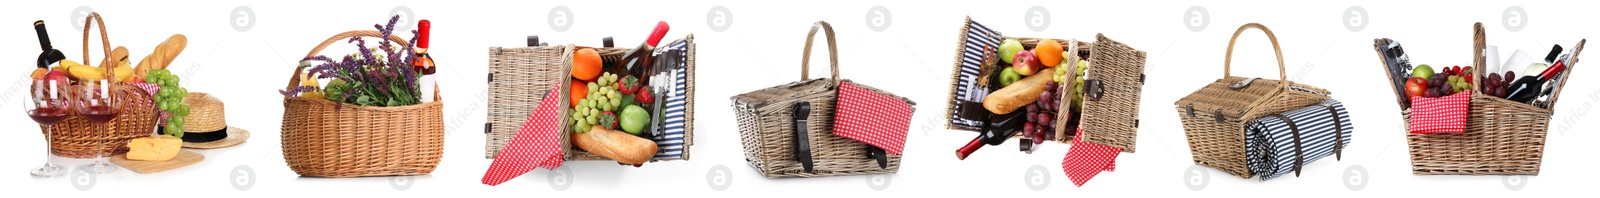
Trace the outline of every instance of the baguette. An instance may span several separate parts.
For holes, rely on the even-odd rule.
[[[588,132],[575,134],[572,137],[574,145],[588,152],[615,160],[623,164],[640,165],[650,160],[657,151],[658,148],[656,143],[650,140],[622,132],[605,128],[600,126],[592,126]]]
[[[141,77],[146,76],[149,71],[157,69],[164,69],[183,51],[187,44],[187,40],[185,36],[181,34],[174,34],[165,41],[157,46],[151,53],[142,59],[134,69],[134,74]]]
[[[983,106],[992,113],[997,114],[1008,114],[1028,104],[1035,102],[1040,99],[1039,95],[1046,90],[1046,83],[1050,82],[1055,68],[1048,68],[1033,75],[1022,79],[987,95],[983,102]]]

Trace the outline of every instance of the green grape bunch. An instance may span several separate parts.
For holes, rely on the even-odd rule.
[[[579,100],[578,105],[571,111],[569,124],[572,126],[573,132],[580,133],[588,132],[592,126],[602,126],[602,116],[604,112],[613,112],[620,110],[623,100],[623,96],[617,87],[619,78],[618,75],[607,72],[597,78],[595,82],[587,82],[588,92],[587,97]]]
[[[190,107],[182,100],[189,95],[186,88],[179,87],[180,78],[169,71],[164,69],[157,69],[149,72],[145,78],[145,82],[158,85],[160,89],[154,96],[154,100],[160,110],[170,114],[164,127],[164,132],[168,135],[181,138],[184,134],[183,127],[186,117],[190,112]]]

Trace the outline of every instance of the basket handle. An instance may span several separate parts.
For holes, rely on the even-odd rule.
[[[1486,47],[1486,33],[1485,28],[1481,22],[1476,22],[1473,26],[1473,48],[1471,48],[1473,56],[1472,58],[1473,62],[1477,69],[1473,69],[1472,80],[1473,87],[1477,87],[1482,81],[1485,73],[1486,60],[1484,56],[1484,50]],[[1471,95],[1475,97],[1484,95],[1481,88],[1471,90]]]
[[[354,31],[349,31],[337,34],[324,41],[312,49],[305,57],[309,57],[316,56],[322,50],[337,42],[356,37],[381,37],[382,33],[375,30],[358,30]],[[300,84],[300,77],[303,73],[304,70],[297,66],[294,73],[290,78],[289,83],[285,89],[292,89]],[[391,34],[388,39],[396,43],[401,46],[409,46],[409,42],[406,40]]]
[[[1224,68],[1224,79],[1231,76],[1231,61],[1236,41],[1243,32],[1249,29],[1258,29],[1264,32],[1267,37],[1270,40],[1276,56],[1278,64],[1278,69],[1280,73],[1280,80],[1284,80],[1287,81],[1284,64],[1283,56],[1278,41],[1272,31],[1263,25],[1258,23],[1249,23],[1240,27],[1232,36],[1227,46]],[[1281,83],[1280,86],[1287,87],[1289,83]]]
[[[103,19],[97,12],[91,12],[85,19],[83,38],[83,56],[84,58],[82,64],[93,64],[90,59],[89,39],[94,25],[98,25],[103,48],[104,55],[111,59],[111,49],[108,38]],[[106,79],[114,79],[109,77],[114,75],[113,70],[116,66],[104,67]]]
[[[829,53],[831,76],[830,85],[836,85],[839,81],[838,58],[835,35],[833,30],[830,24],[824,21],[818,21],[813,26],[808,34],[804,48],[804,52],[802,62],[802,71],[801,73],[802,81],[809,79],[809,62],[812,50],[812,45],[819,28],[825,31]]]

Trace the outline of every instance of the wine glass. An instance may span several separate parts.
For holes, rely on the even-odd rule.
[[[51,142],[53,125],[65,119],[71,112],[71,102],[64,96],[67,85],[65,81],[57,81],[36,79],[32,81],[30,100],[23,101],[23,110],[44,129],[47,147],[46,154],[46,162],[43,166],[32,169],[31,174],[38,177],[50,177],[63,175],[66,171],[64,167],[54,164],[50,151],[54,149]]]
[[[76,108],[78,113],[97,126],[98,130],[104,130],[107,123],[117,117],[120,112],[122,104],[118,97],[120,96],[119,89],[113,81],[105,79],[85,80],[79,82],[84,86],[80,86]],[[118,168],[114,165],[108,162],[109,154],[105,152],[106,142],[114,137],[113,132],[106,131],[100,137],[96,138],[99,142],[96,151],[96,162],[79,167],[83,169],[93,170],[97,173],[103,174],[115,172]]]

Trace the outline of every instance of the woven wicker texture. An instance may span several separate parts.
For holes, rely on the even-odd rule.
[[[1269,115],[1311,105],[1330,99],[1327,90],[1287,81],[1282,53],[1275,36],[1267,27],[1256,23],[1250,23],[1242,26],[1234,33],[1228,45],[1224,67],[1224,77],[1186,96],[1175,102],[1176,109],[1180,116],[1195,164],[1212,167],[1242,178],[1249,178],[1253,176],[1248,167],[1244,126],[1245,122]],[[1271,43],[1277,58],[1280,80],[1259,79],[1231,76],[1230,70],[1234,44],[1242,33],[1250,29],[1258,29],[1264,32]],[[1230,85],[1247,80],[1252,81],[1248,85],[1239,89],[1230,88]]]
[[[283,155],[288,166],[295,172],[303,176],[332,177],[388,176],[405,175],[423,175],[431,173],[436,167],[441,157],[444,135],[444,127],[442,113],[443,101],[435,89],[435,101],[408,106],[390,107],[370,107],[345,104],[323,99],[312,99],[297,97],[285,97],[281,136]],[[316,56],[321,50],[336,42],[341,42],[353,37],[381,37],[380,32],[368,30],[340,33],[324,41],[306,55]],[[299,84],[299,77],[304,70],[296,69],[286,88],[291,88]],[[400,46],[408,45],[406,41],[397,36],[392,35],[388,38]]]
[[[570,71],[565,63],[566,59],[572,55],[572,45],[562,46],[542,46],[509,48],[493,47],[489,49],[489,69],[491,73],[488,90],[489,110],[486,139],[485,157],[492,159],[514,136],[518,129],[527,119],[529,115],[550,89],[561,84],[569,79]]]
[[[116,97],[122,105],[122,109],[116,118],[104,125],[94,124],[75,112],[70,116],[54,125],[50,142],[52,146],[51,153],[61,157],[76,158],[92,158],[98,155],[111,156],[128,152],[126,144],[134,138],[147,137],[154,134],[156,108],[151,96],[140,88],[128,85],[112,85],[120,97]],[[91,63],[89,45],[90,34],[94,27],[99,27],[103,54],[110,57],[111,50],[103,19],[98,13],[92,13],[85,19],[83,42],[84,56],[83,63]],[[68,90],[83,90],[78,86],[73,86]],[[107,76],[111,74],[111,68],[107,67]]]
[[[1413,173],[1417,175],[1539,175],[1545,141],[1555,102],[1566,82],[1564,79],[1551,96],[1550,110],[1485,94],[1479,89],[1473,89],[1464,132],[1459,134],[1407,134]],[[1473,25],[1473,59],[1475,65],[1486,65],[1482,50],[1486,45],[1486,35],[1482,22]],[[1573,59],[1565,71],[1569,77],[1586,40],[1580,40],[1574,49]],[[1473,82],[1481,82],[1485,71],[1475,70]],[[1410,112],[1409,108],[1402,111],[1402,116],[1409,124]],[[1374,44],[1387,45],[1381,38]]]
[[[817,22],[807,36],[801,71],[802,79],[808,79],[810,52],[814,37],[820,28],[825,32],[830,58],[829,66],[832,71],[830,78],[811,79],[758,90],[732,97],[735,112],[747,162],[767,178],[793,177],[819,177],[892,173],[897,172],[900,165],[901,155],[887,154],[887,168],[882,168],[875,159],[868,156],[868,144],[833,135],[833,125],[838,83],[851,81],[839,79],[837,50],[833,31],[826,22]],[[800,162],[795,159],[795,133],[793,127],[793,105],[800,102],[809,102],[812,110],[809,114],[806,125],[806,134],[814,163],[812,172],[805,172]],[[867,90],[892,96],[887,92],[860,84],[856,84]],[[908,103],[914,105],[909,99],[893,96]]]

